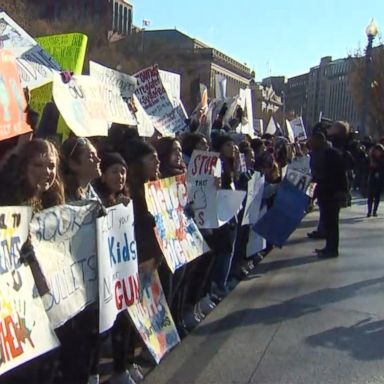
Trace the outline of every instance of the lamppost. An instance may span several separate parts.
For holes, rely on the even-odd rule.
[[[366,135],[366,124],[369,98],[371,77],[372,48],[374,38],[378,35],[378,28],[373,18],[370,23],[366,29],[366,33],[368,41],[365,54],[365,66],[364,83],[363,98],[361,116],[360,128],[360,132],[362,135]]]

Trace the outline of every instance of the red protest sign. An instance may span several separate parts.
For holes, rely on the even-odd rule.
[[[27,106],[23,90],[21,86],[16,64],[15,58],[12,53],[6,50],[0,50],[0,141],[32,131],[27,123],[25,110]]]

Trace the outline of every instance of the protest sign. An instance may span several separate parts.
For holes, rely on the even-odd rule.
[[[162,83],[157,66],[152,66],[141,71],[134,75],[138,81],[138,87],[135,92],[138,99],[145,110],[152,120],[155,128],[157,130],[164,136],[174,136],[176,133],[184,131],[185,127],[185,123],[179,113],[178,108],[174,108]]]
[[[265,249],[267,245],[266,241],[262,236],[257,233],[255,224],[251,224],[249,228],[249,236],[248,241],[246,247],[246,257],[250,257],[255,256],[255,254]],[[267,210],[266,206],[265,206],[259,210],[258,215],[255,222],[257,223],[265,214]]]
[[[99,309],[100,313],[99,332],[102,333],[112,327],[116,318],[117,314],[124,310],[129,306],[138,302],[139,296],[139,288],[138,265],[135,236],[134,235],[134,226],[133,207],[131,202],[127,207],[123,205],[114,206],[107,209],[107,215],[97,219],[97,246],[99,278]]]
[[[264,190],[265,178],[259,172],[255,172],[252,177],[248,182],[246,203],[243,216],[242,225],[254,224],[258,221],[259,217],[260,209]]]
[[[140,286],[141,298],[140,302],[128,307],[128,312],[137,330],[157,364],[158,364],[164,355],[180,342],[180,339],[174,323],[173,319],[166,301],[157,271],[152,273],[146,272],[140,274]]]
[[[16,23],[4,12],[0,12],[0,49],[5,49],[10,50],[15,57],[22,87],[27,87],[31,89],[38,87],[52,80],[53,73],[60,70],[59,64],[42,49],[33,38]]]
[[[217,190],[215,183],[215,179],[221,177],[221,163],[219,157],[219,153],[199,151],[194,151],[189,163],[187,176],[188,186],[188,200],[192,205],[195,215],[196,224],[201,228],[218,228],[233,218],[240,208],[246,193],[242,191],[224,190]]]
[[[133,95],[137,87],[137,79],[133,76],[120,72],[104,66],[92,61],[89,62],[90,71],[90,75],[98,79],[104,84],[109,85],[119,90],[122,97],[127,100]]]
[[[273,116],[271,116],[265,131],[265,133],[273,135],[277,132],[277,127],[274,119]]]
[[[174,107],[177,107],[179,104],[181,96],[180,86],[181,82],[181,77],[179,74],[167,71],[161,70],[159,70],[159,72],[160,78],[167,93]]]
[[[305,192],[308,190],[312,180],[310,165],[310,160],[309,156],[302,156],[296,158],[293,162],[288,165],[287,170],[285,177],[288,181],[294,185],[299,189]]]
[[[27,105],[23,91],[20,84],[19,76],[17,72],[15,58],[11,52],[6,50],[0,50],[0,141],[32,131],[27,123],[25,110]]]
[[[227,84],[227,79],[224,75],[220,74],[216,74],[215,77],[215,97],[218,99],[224,99],[226,98]]]
[[[307,136],[305,128],[302,117],[298,117],[290,121],[290,122],[294,135],[295,139],[298,139],[299,141],[306,140],[307,138]]]
[[[35,251],[36,257],[49,288],[49,292],[42,297],[48,315],[53,327],[56,328],[63,324],[81,311],[88,305],[96,301],[97,293],[97,268],[96,245],[96,221],[95,216],[98,210],[98,203],[91,203],[79,206],[66,205],[54,207],[35,214],[30,224],[31,240]]]
[[[20,259],[20,250],[28,235],[28,226],[31,216],[31,209],[27,207],[0,207],[0,242],[1,246],[0,253],[0,375],[28,361],[57,347],[59,343],[51,327],[40,296],[36,292],[34,280],[30,267],[23,264]]]
[[[287,137],[289,141],[291,144],[295,143],[295,137],[294,132],[290,123],[287,119],[286,121],[286,125]]]
[[[196,222],[199,228],[217,228],[217,188],[215,184],[215,178],[221,177],[221,164],[219,154],[214,152],[194,151],[189,162],[187,177],[188,187],[188,201],[191,202],[195,215]]]
[[[184,209],[188,200],[188,196],[185,175],[178,176],[147,183],[145,186],[145,192],[148,209],[154,217],[156,222],[155,232],[161,248],[169,267],[172,272],[183,265],[195,259],[199,256],[208,251],[208,247],[205,242],[193,219],[186,216]]]
[[[72,72],[78,76],[82,73],[84,62],[88,39],[86,35],[79,33],[68,33],[66,34],[61,34],[37,37],[36,39],[40,46],[54,58],[59,64],[63,70]]]
[[[136,120],[128,108],[128,106],[121,97],[118,89],[107,85],[90,76],[73,76],[68,83],[64,83],[59,75],[55,73],[53,85],[53,96],[56,104],[61,114],[68,125],[77,136],[107,136],[109,126],[108,122],[113,122],[131,125],[136,125]]]
[[[279,188],[272,208],[255,224],[255,231],[263,237],[270,243],[279,247],[282,247],[286,241],[296,228],[297,228],[305,214],[305,211],[308,206],[309,197],[302,191],[286,180],[283,180]]]
[[[132,102],[133,107],[135,111],[134,112],[137,122],[137,129],[140,136],[147,137],[152,137],[155,132],[155,129],[152,120],[141,105],[136,95],[133,95]]]

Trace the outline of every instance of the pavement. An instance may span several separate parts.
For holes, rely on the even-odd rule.
[[[384,207],[382,207],[382,217],[366,219],[365,200],[355,199],[352,207],[343,209],[341,214],[340,257],[321,261],[312,251],[323,246],[322,241],[307,240],[306,233],[315,229],[318,216],[316,212],[307,215],[302,224],[282,249],[275,249],[257,268],[248,280],[241,282],[221,304],[152,371],[147,375],[144,384],[338,384],[384,384],[384,256],[383,252],[384,236]]]

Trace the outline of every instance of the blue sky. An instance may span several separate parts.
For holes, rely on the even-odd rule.
[[[318,64],[321,57],[331,55],[334,59],[343,57],[366,45],[365,28],[373,16],[378,26],[384,28],[384,0],[272,0],[133,0],[134,12],[134,23],[140,27],[143,19],[151,20],[151,25],[146,29],[171,29],[175,28],[220,50],[255,70],[257,81],[269,75],[285,75],[289,77],[307,72],[309,68]]]

